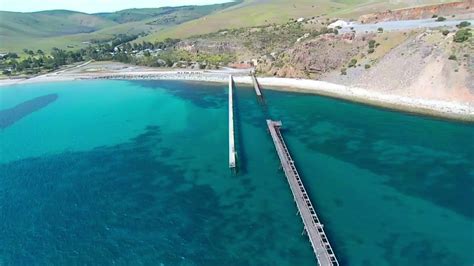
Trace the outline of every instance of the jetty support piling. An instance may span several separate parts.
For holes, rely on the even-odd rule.
[[[317,215],[314,207],[311,202],[298,172],[280,131],[282,124],[280,121],[267,120],[267,124],[279,158],[294,198],[299,213],[304,225],[304,229],[309,239],[319,265],[324,266],[339,266],[339,263],[324,231],[323,225]]]
[[[228,109],[229,107],[228,113],[229,111],[229,168],[232,168],[231,169],[236,167],[236,160],[235,139],[234,125],[233,104],[233,92],[234,84],[232,75],[229,75],[229,93],[228,97],[229,104]]]

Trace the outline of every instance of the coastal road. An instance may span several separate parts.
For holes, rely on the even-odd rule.
[[[362,24],[354,22],[349,22],[347,26],[341,27],[343,28],[338,31],[342,33],[351,32],[353,29],[357,33],[372,32],[376,32],[379,28],[383,28],[384,31],[399,31],[415,29],[424,28],[452,27],[457,25],[463,21],[467,21],[474,25],[474,20],[470,19],[464,20],[452,20],[448,19],[444,21],[438,21],[434,18],[431,19],[410,20],[388,21],[370,24]]]

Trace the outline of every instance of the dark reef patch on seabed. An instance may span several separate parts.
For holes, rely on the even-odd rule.
[[[183,171],[177,166],[168,164],[165,158],[154,158],[155,154],[168,154],[167,150],[160,151],[158,145],[161,141],[159,127],[152,126],[143,134],[128,142],[109,147],[105,146],[82,152],[70,152],[20,160],[0,165],[0,262],[13,265],[55,264],[59,265],[82,264],[106,265],[111,263],[110,259],[119,264],[158,264],[162,260],[176,265],[183,262],[183,258],[204,265],[213,262],[211,254],[223,252],[210,243],[206,225],[213,219],[221,216],[218,198],[209,186],[190,184],[187,190],[176,190],[176,186],[186,183]]]
[[[192,82],[163,80],[132,80],[128,81],[141,86],[152,89],[162,88],[171,94],[179,98],[190,102],[201,108],[221,108],[227,106],[227,99],[228,95],[225,91],[228,85],[222,84],[206,83],[206,85],[199,84],[199,89],[192,88],[195,86]],[[220,90],[223,93],[215,93]]]
[[[474,160],[474,136],[470,134],[471,126],[467,125],[453,125],[447,122],[407,115],[355,104],[337,101],[320,97],[321,105],[315,112],[310,110],[302,117],[274,109],[273,114],[282,119],[286,136],[296,137],[310,150],[330,156],[385,177],[384,183],[404,194],[420,198],[453,211],[470,219],[474,219],[474,208],[469,208],[470,200],[474,191],[474,173],[471,168]],[[450,150],[449,146],[441,146],[446,139],[437,139],[438,134],[428,134],[417,132],[431,129],[435,128],[446,135],[458,136],[454,141],[464,141],[464,151],[456,150]],[[390,124],[398,124],[400,128],[393,130],[387,130],[386,121]],[[276,94],[305,101],[293,95],[286,96],[283,92],[271,92],[270,95]],[[345,109],[350,116],[340,112],[334,112],[333,108]],[[414,136],[424,136],[419,139],[409,139]],[[370,127],[360,126],[365,123],[370,124]],[[295,161],[298,161],[298,154],[295,154]],[[438,149],[434,144],[440,145]]]
[[[27,101],[21,103],[13,107],[8,109],[0,110],[0,129],[6,128],[12,125],[24,117],[32,113],[45,107],[53,102],[57,100],[58,96],[57,94],[49,94],[43,96],[37,97]]]
[[[471,219],[474,218],[474,209],[470,208],[466,208],[466,204],[470,204],[466,200],[472,197],[472,188],[474,177],[468,173],[470,162],[466,161],[455,164],[450,164],[446,163],[450,156],[449,154],[441,154],[430,158],[430,161],[423,162],[421,158],[428,155],[411,150],[384,159],[380,153],[374,153],[374,144],[370,138],[361,140],[362,144],[358,151],[349,151],[345,145],[346,139],[342,137],[329,140],[322,143],[317,143],[309,137],[303,137],[304,141],[310,149],[327,154],[331,156],[336,156],[342,160],[366,169],[379,175],[387,176],[387,180],[384,183],[392,187],[405,194],[416,196],[452,210]],[[433,164],[437,165],[450,174],[435,176],[430,175],[430,168]],[[403,157],[407,160],[404,162],[395,162],[395,157]],[[387,150],[391,149],[388,144],[385,148]],[[400,172],[400,167],[403,167],[403,172]]]

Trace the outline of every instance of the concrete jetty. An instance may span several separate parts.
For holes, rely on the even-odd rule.
[[[236,166],[236,160],[235,139],[234,125],[233,104],[233,92],[234,84],[232,75],[229,75],[229,92],[228,96],[229,106],[228,105],[229,111],[228,109],[229,115],[229,168],[235,168]]]
[[[299,174],[295,166],[294,162],[284,141],[280,129],[282,122],[278,121],[267,120],[267,124],[284,171],[292,192],[299,213],[304,225],[304,228],[308,236],[319,265],[324,266],[338,266],[339,263],[336,257],[323,228],[323,225],[319,219],[306,191]]]
[[[262,95],[260,87],[255,75],[256,74],[251,74],[251,76],[253,84],[256,94],[258,97],[262,97]]]

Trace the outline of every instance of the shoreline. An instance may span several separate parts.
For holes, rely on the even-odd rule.
[[[361,88],[347,86],[316,80],[284,78],[268,77],[259,77],[258,80],[260,85],[267,89],[313,94],[374,106],[407,113],[423,115],[439,118],[468,122],[474,122],[474,103],[464,103],[436,100],[417,98],[378,92]],[[64,71],[52,73],[28,79],[12,79],[0,80],[0,87],[21,84],[82,80],[112,79],[121,80],[175,80],[220,83],[227,83],[229,74],[234,75],[234,82],[238,84],[252,85],[252,80],[248,74],[248,71],[240,72],[222,70],[210,71],[196,71],[182,70],[172,71],[168,70],[158,71],[99,72],[83,73],[69,73]]]

